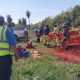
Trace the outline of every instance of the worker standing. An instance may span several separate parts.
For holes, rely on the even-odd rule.
[[[16,45],[16,40],[13,33],[9,28],[4,26],[4,17],[2,16],[0,16],[0,80],[10,80],[11,73],[12,61],[12,53],[11,49],[12,49],[15,53],[15,57],[16,61],[18,61],[18,57],[19,59],[17,50]],[[10,49],[8,48],[12,48]],[[9,47],[9,46],[10,46],[11,47]]]
[[[28,31],[26,27],[24,30],[23,36],[24,34],[25,39],[28,40],[29,36],[28,35]]]
[[[59,46],[59,35],[58,37],[59,33],[59,29],[58,25],[55,25],[54,28],[53,32],[55,35],[56,36],[54,40],[53,39],[54,48],[58,48]]]
[[[49,25],[47,25],[44,27],[43,34],[43,40],[44,46],[47,46],[48,48],[49,44],[49,35],[50,29]]]
[[[63,36],[64,36],[62,40],[62,46],[64,50],[67,50],[68,49],[68,45],[66,43],[69,39],[70,41],[70,34],[69,29],[70,29],[68,25],[64,23],[62,26],[63,26]]]

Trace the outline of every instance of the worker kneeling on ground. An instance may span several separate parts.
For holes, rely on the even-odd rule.
[[[18,58],[18,54],[16,46],[16,41],[13,33],[9,28],[4,26],[4,17],[0,16],[0,80],[10,80],[11,73],[12,59],[12,53],[11,48],[14,52],[15,50],[15,57],[16,61],[17,61],[19,57]]]
[[[29,52],[25,49],[27,48],[23,48],[23,47],[19,45],[17,49],[20,57],[21,58],[23,59],[23,57],[26,61],[26,57],[27,59]]]

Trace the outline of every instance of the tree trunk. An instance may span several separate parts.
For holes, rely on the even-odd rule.
[[[29,31],[30,29],[30,17],[29,19]]]

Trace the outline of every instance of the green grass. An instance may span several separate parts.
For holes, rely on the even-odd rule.
[[[44,51],[40,51],[40,52],[43,56],[43,57],[39,59],[35,59],[30,56],[26,59],[26,62],[25,60],[21,60],[17,62],[16,63],[13,59],[13,61],[12,73],[11,80],[80,80],[80,64],[77,64],[64,62],[58,58],[56,57],[51,56],[51,54],[44,53],[46,52]],[[42,47],[42,45],[38,44],[37,43],[37,47]],[[30,38],[33,40],[36,38],[32,37]],[[18,43],[22,45],[24,43]]]
[[[53,57],[47,54],[48,55],[42,55],[44,56],[40,59],[35,59],[31,57],[27,58],[26,62],[25,60],[20,60],[19,62],[15,62],[14,60],[12,75],[12,79],[10,80],[80,80],[80,65],[78,64],[74,64],[62,62],[62,61],[55,57]]]

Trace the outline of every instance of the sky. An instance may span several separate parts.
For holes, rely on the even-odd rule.
[[[74,7],[76,5],[80,5],[80,0],[0,0],[0,15],[4,16],[6,21],[6,15],[9,15],[7,14],[11,15],[12,19],[13,17],[13,22],[17,23],[18,21],[18,19],[25,18],[27,19],[25,12],[28,10],[31,12],[31,18],[30,16],[31,23],[36,23],[43,20],[47,17],[54,17],[59,14],[63,11],[65,11],[71,7]],[[28,19],[27,21],[28,24]]]

